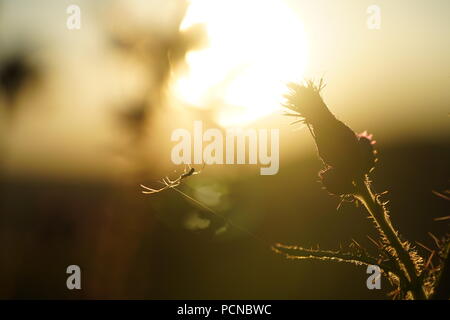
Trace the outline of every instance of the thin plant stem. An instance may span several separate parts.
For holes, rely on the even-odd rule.
[[[371,189],[370,183],[367,179],[363,179],[356,184],[357,192],[355,196],[365,207],[373,219],[379,230],[395,251],[399,261],[407,279],[409,280],[410,284],[409,290],[412,294],[414,299],[426,299],[426,295],[417,275],[416,269],[410,255],[409,254],[403,245],[392,225],[383,205],[379,203],[376,196]]]
[[[280,244],[276,244],[271,248],[276,252],[285,255],[289,259],[296,259],[300,260],[302,259],[313,260],[313,259],[325,261],[345,262],[357,265],[374,265],[379,264],[381,268],[386,273],[391,273],[397,276],[403,276],[398,274],[397,270],[384,263],[380,263],[377,259],[367,255],[357,255],[350,252],[325,250],[313,249],[308,249],[297,246],[284,245]]]

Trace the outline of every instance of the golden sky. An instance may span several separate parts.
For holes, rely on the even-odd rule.
[[[193,119],[201,112],[209,109],[212,123],[224,126],[243,125],[252,126],[285,127],[288,121],[280,119],[280,105],[286,82],[306,78],[324,78],[327,85],[323,92],[324,99],[338,118],[346,121],[357,131],[370,130],[390,142],[412,137],[449,139],[450,71],[450,21],[447,16],[450,2],[444,0],[424,1],[388,0],[370,1],[352,0],[340,1],[330,0],[310,1],[288,0],[282,1],[192,0],[180,28],[183,32],[196,23],[204,23],[209,42],[207,46],[186,55],[186,68],[172,72],[168,93],[173,98],[166,108],[171,116],[160,114],[161,123],[153,129],[166,127],[165,131],[153,131],[153,136],[165,137],[170,129],[186,124],[184,116],[193,110]],[[82,11],[82,29],[69,32],[65,27],[67,1],[41,1],[37,10],[33,1],[3,1],[0,13],[0,59],[19,49],[34,53],[32,59],[46,68],[46,77],[38,91],[32,92],[20,103],[31,108],[17,114],[15,128],[6,128],[2,144],[8,151],[5,164],[13,171],[23,168],[40,168],[57,163],[63,171],[74,167],[95,165],[97,169],[105,170],[108,156],[97,151],[107,149],[119,139],[107,114],[146,93],[150,81],[138,58],[112,52],[106,33],[112,17],[116,28],[134,35],[147,28],[153,37],[166,35],[176,16],[176,1],[156,0],[135,0],[131,1],[78,1]],[[370,30],[367,26],[367,8],[375,3],[381,9],[380,30]],[[151,63],[156,67],[160,64],[157,59]],[[1,112],[2,124],[6,116]]]

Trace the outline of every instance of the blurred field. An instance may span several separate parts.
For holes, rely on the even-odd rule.
[[[186,230],[182,225],[188,211],[197,210],[173,191],[150,198],[140,195],[136,185],[126,188],[100,183],[24,180],[2,181],[1,222],[2,263],[1,272],[1,298],[77,298],[232,299],[366,299],[383,298],[389,287],[384,280],[381,292],[369,291],[365,286],[365,269],[344,265],[304,261],[298,262],[285,260],[269,250],[265,244],[242,232],[231,227],[227,233],[217,237],[210,229],[194,232]],[[268,177],[248,175],[234,181],[225,182],[230,190],[231,207],[223,213],[229,213],[233,221],[269,242],[279,242],[336,248],[339,242],[345,243],[350,235],[370,248],[370,242],[359,235],[372,233],[370,222],[365,217],[365,212],[347,203],[336,212],[337,200],[327,196],[314,181],[318,162],[314,157],[299,159],[282,168],[278,176]],[[429,246],[434,244],[425,232],[443,234],[448,228],[447,222],[433,222],[433,218],[445,215],[448,211],[448,203],[432,194],[431,190],[445,188],[447,181],[441,177],[448,173],[449,152],[447,144],[424,143],[411,145],[406,144],[384,147],[381,156],[384,164],[376,173],[379,185],[389,186],[393,219],[407,238],[418,239]],[[83,291],[70,293],[65,287],[65,266],[76,263],[82,267]],[[207,169],[194,179],[206,179],[211,176]]]

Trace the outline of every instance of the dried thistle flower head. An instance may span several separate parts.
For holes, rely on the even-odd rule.
[[[313,81],[309,80],[304,84],[292,83],[288,84],[289,92],[285,96],[286,102],[282,105],[296,113],[288,115],[300,117],[302,122],[306,124],[309,128],[315,141],[319,156],[327,168],[320,172],[320,177],[325,187],[329,192],[340,195],[353,193],[353,181],[357,178],[361,177],[368,173],[374,166],[375,160],[372,137],[365,132],[361,134],[357,134],[345,124],[337,119],[330,111],[324,102],[320,94],[321,89],[324,87],[322,79],[317,86]]]

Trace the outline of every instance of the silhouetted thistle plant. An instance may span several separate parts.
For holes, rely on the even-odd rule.
[[[300,118],[294,123],[301,122],[308,127],[316,143],[318,154],[324,165],[324,169],[319,172],[319,176],[324,188],[331,194],[339,196],[343,199],[349,199],[361,203],[367,210],[380,236],[379,240],[369,239],[376,245],[378,252],[374,257],[353,240],[349,248],[333,251],[308,249],[297,246],[275,245],[273,249],[291,259],[316,259],[328,261],[346,262],[358,265],[378,265],[386,276],[397,289],[392,294],[393,298],[410,299],[423,299],[432,298],[440,289],[439,279],[449,277],[442,274],[449,266],[445,267],[445,260],[448,260],[449,240],[443,240],[438,244],[440,253],[440,265],[435,268],[430,268],[433,253],[426,264],[409,242],[403,240],[390,221],[389,213],[386,202],[381,202],[381,194],[373,191],[369,174],[373,169],[377,160],[374,146],[375,142],[367,132],[357,134],[332,114],[324,102],[320,94],[323,85],[322,80],[317,85],[312,81],[308,81],[304,84],[292,83],[288,84],[289,92],[285,95],[286,101],[283,106],[294,112],[286,115]],[[448,299],[448,292],[442,296]]]

